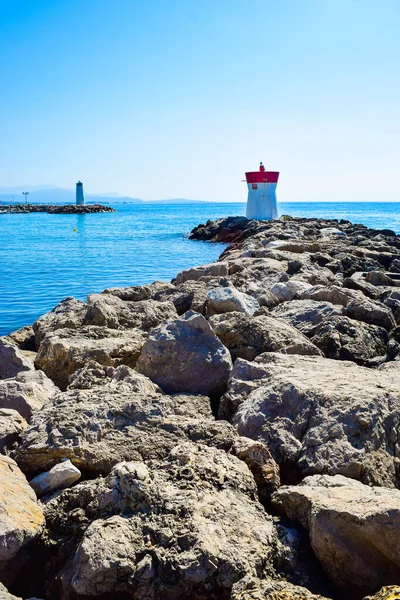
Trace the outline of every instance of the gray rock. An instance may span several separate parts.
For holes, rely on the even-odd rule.
[[[62,328],[77,329],[82,326],[86,312],[86,304],[83,302],[72,297],[67,297],[49,312],[43,315],[33,324],[33,328],[35,335],[36,346],[38,348],[46,333],[52,332]]]
[[[50,528],[53,523],[67,533],[73,530],[71,520],[68,516],[79,501],[81,519],[86,519],[81,539],[70,566],[65,567],[57,576],[67,598],[75,594],[89,598],[101,595],[118,595],[137,600],[156,600],[160,598],[182,598],[218,600],[228,596],[233,583],[245,575],[265,574],[273,572],[272,563],[276,555],[277,533],[272,519],[255,499],[256,491],[253,477],[244,462],[217,449],[187,443],[177,445],[164,461],[150,465],[131,461],[118,464],[106,479],[82,484],[64,492],[46,505],[46,518]]]
[[[200,313],[204,315],[206,311],[206,306],[208,290],[207,284],[201,280],[192,281],[191,279],[181,284],[159,292],[155,295],[155,299],[161,301],[171,301],[174,305],[178,314],[181,315],[190,310]]]
[[[35,492],[38,497],[43,496],[57,490],[67,488],[80,479],[81,473],[78,468],[73,465],[69,459],[64,459],[61,463],[57,464],[48,471],[41,473],[32,479],[29,484]]]
[[[163,458],[180,442],[190,440],[216,446],[228,450],[237,436],[231,425],[223,421],[216,421],[212,414],[209,399],[204,396],[177,395],[169,396],[160,394],[152,382],[142,375],[120,372],[126,367],[119,367],[111,381],[87,390],[71,390],[55,397],[52,402],[34,415],[31,425],[23,434],[21,443],[15,453],[19,465],[31,476],[51,468],[63,458],[69,458],[79,469],[97,474],[108,474],[113,466],[122,460],[147,460]]]
[[[215,397],[219,395],[224,391],[232,369],[232,363],[229,352],[221,343],[204,317],[197,313],[190,311],[182,317],[153,330],[143,346],[137,365],[137,370],[147,376],[161,387],[165,392],[170,393],[182,392],[207,395]]]
[[[282,302],[300,298],[304,292],[308,290],[312,287],[308,282],[292,279],[286,282],[277,283],[271,287],[270,291]]]
[[[293,300],[285,303],[278,306],[271,311],[271,315],[278,317],[284,320],[295,327],[300,331],[306,335],[312,335],[314,328],[326,319],[335,316],[340,316],[345,314],[345,308],[339,305],[335,305],[329,302],[312,300]]]
[[[21,372],[34,370],[34,363],[26,356],[23,353],[16,345],[10,343],[4,338],[0,338],[0,380],[11,378],[16,376]]]
[[[337,475],[333,477],[316,475],[312,477],[307,477],[300,485],[280,488],[273,496],[274,505],[281,510],[290,518],[299,522],[309,531],[312,547],[327,574],[339,589],[346,592],[346,597],[359,598],[364,594],[372,593],[386,583],[400,584],[400,557],[398,543],[400,532],[400,490],[367,487],[356,481]]]
[[[259,304],[256,299],[231,287],[217,287],[209,291],[207,297],[207,314],[209,315],[233,312],[235,311],[252,315],[259,309]]]
[[[265,353],[251,363],[238,359],[235,364],[227,392],[221,401],[220,413],[224,415],[234,414],[232,422],[239,434],[265,443],[280,466],[282,480],[291,483],[311,474],[341,474],[369,484],[391,487],[398,484],[398,457],[400,453],[400,440],[397,429],[400,418],[400,381],[397,374],[391,371],[372,371],[349,362],[302,356]]]
[[[0,408],[16,410],[26,421],[29,421],[34,411],[41,409],[56,393],[57,389],[51,380],[41,371],[25,371],[20,373],[14,378],[0,381]]]
[[[134,367],[145,339],[144,333],[137,330],[117,330],[94,326],[87,326],[78,330],[68,329],[63,329],[48,333],[42,341],[39,350],[35,364],[40,369],[62,389],[66,389],[69,383],[70,376],[77,370],[82,368],[90,361],[94,361],[104,366],[116,367],[122,364]]]
[[[221,262],[217,262],[199,266],[188,269],[181,272],[171,281],[177,286],[189,280],[195,281],[205,276],[220,277],[224,277],[228,275],[228,264],[222,261]]]
[[[366,366],[371,365],[376,357],[380,357],[381,361],[386,360],[386,356],[388,352],[389,337],[387,331],[381,327],[370,325],[344,317],[336,317],[328,318],[314,329],[311,340],[324,354],[328,358],[354,361],[358,364]]]
[[[10,409],[0,408],[0,453],[5,454],[7,450],[11,449],[14,443],[18,441],[22,432],[28,425],[24,418],[15,410]]]
[[[108,294],[117,297],[124,301],[132,301],[137,302],[152,299],[157,299],[156,294],[161,294],[175,288],[173,284],[166,282],[156,281],[150,284],[139,286],[134,286],[119,288],[108,288],[103,291],[102,294]]]
[[[272,456],[268,448],[264,443],[244,437],[238,437],[233,443],[231,450],[232,454],[245,462],[253,474],[256,482],[261,502],[269,502],[272,492],[279,488],[280,482],[279,468]]]
[[[162,322],[173,319],[177,314],[174,305],[170,302],[158,302],[150,299],[141,301],[127,301],[111,294],[93,294],[88,296],[88,303],[85,324],[107,327],[112,329],[131,328],[135,328],[147,331],[155,327]]]
[[[214,315],[208,321],[220,340],[229,350],[234,361],[238,357],[251,360],[264,352],[281,352],[287,354],[322,355],[321,351],[306,337],[296,329],[284,321],[274,317],[266,315],[253,317],[239,313],[231,313],[222,315]]]

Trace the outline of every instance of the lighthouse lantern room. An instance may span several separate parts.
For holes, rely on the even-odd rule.
[[[276,194],[276,188],[279,176],[279,172],[271,171],[267,171],[261,162],[258,171],[246,172],[246,180],[248,188],[248,196],[246,212],[247,219],[267,220],[274,219],[278,217]]]

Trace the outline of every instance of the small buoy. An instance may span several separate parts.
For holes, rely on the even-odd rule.
[[[78,230],[75,228],[73,228],[73,231],[76,232]]]

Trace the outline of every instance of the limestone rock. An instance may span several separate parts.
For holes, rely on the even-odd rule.
[[[389,337],[387,332],[384,328],[373,325],[370,325],[344,317],[340,317],[336,316],[325,320],[314,329],[311,341],[324,353],[327,358],[355,361],[358,364],[368,366],[377,357],[381,357],[381,361],[384,361],[388,352]]]
[[[222,343],[230,350],[233,360],[239,357],[250,361],[263,352],[281,352],[287,354],[322,355],[321,351],[307,338],[299,331],[284,321],[268,315],[263,315],[254,317],[236,312],[222,315],[214,315],[208,321]]]
[[[69,458],[74,465],[83,471],[107,475],[113,466],[122,460],[147,460],[165,457],[172,448],[182,441],[190,440],[216,446],[228,450],[237,436],[231,425],[223,421],[216,421],[212,415],[209,399],[204,396],[168,396],[158,393],[152,383],[141,375],[124,378],[117,372],[126,367],[120,367],[116,371],[116,377],[108,383],[86,390],[71,390],[55,397],[52,402],[34,415],[31,425],[23,434],[21,443],[15,454],[18,464],[32,476],[43,471],[50,469],[63,458]]]
[[[279,300],[284,301],[289,301],[295,299],[299,299],[304,292],[312,287],[310,284],[303,281],[299,281],[294,279],[288,280],[290,281],[280,283],[276,283],[270,290]]]
[[[20,329],[13,332],[4,337],[7,341],[14,345],[18,346],[20,350],[30,351],[34,351],[36,350],[33,326],[25,326]]]
[[[382,303],[375,300],[365,298],[365,299],[358,298],[350,301],[347,306],[347,315],[351,318],[382,327],[389,330],[396,326],[396,322],[391,310]]]
[[[29,484],[35,492],[38,497],[43,496],[57,490],[69,487],[74,483],[79,480],[81,476],[81,472],[73,465],[69,459],[65,459],[61,463],[57,464],[48,471],[38,475],[29,482]]]
[[[143,333],[136,330],[117,330],[94,326],[87,326],[78,330],[68,329],[63,329],[48,333],[42,341],[39,350],[35,364],[40,369],[62,389],[66,389],[69,382],[69,378],[74,372],[83,367],[91,360],[95,361],[101,365],[114,367],[125,364],[134,368],[145,338]]]
[[[345,308],[339,305],[335,305],[329,302],[303,299],[304,300],[292,300],[284,303],[278,306],[271,311],[271,315],[281,318],[295,327],[308,336],[313,333],[314,328],[326,319],[335,316],[340,316],[345,314]]]
[[[243,293],[232,287],[218,287],[210,290],[207,296],[207,314],[211,315],[231,312],[235,311],[252,315],[259,309],[259,303],[252,297]]]
[[[19,373],[16,377],[0,381],[0,409],[10,409],[15,410],[27,421],[29,421],[33,412],[42,408],[56,393],[57,389],[51,380],[41,371],[25,371]]]
[[[292,584],[286,581],[281,581],[270,579],[261,580],[249,577],[247,577],[234,584],[230,598],[230,600],[329,600],[328,598],[312,593],[306,588]]]
[[[207,276],[218,277],[224,277],[228,275],[228,263],[222,261],[199,266],[191,268],[180,272],[172,282],[176,285],[179,285],[189,280],[197,280],[201,277]]]
[[[22,432],[27,426],[27,422],[16,410],[0,408],[0,453],[6,453],[6,451],[12,448],[13,444],[19,440]]]
[[[86,304],[83,302],[72,297],[67,297],[49,312],[43,315],[33,324],[33,328],[35,335],[37,349],[46,334],[63,328],[72,329],[77,329],[82,326],[86,312]]]
[[[108,288],[103,291],[102,294],[108,294],[116,297],[124,301],[132,301],[137,302],[152,299],[156,299],[157,294],[161,294],[175,288],[173,284],[161,281],[157,281],[146,285],[125,287],[121,288]]]
[[[22,600],[22,598],[18,597],[15,596],[8,592],[6,587],[0,582],[0,600]]]
[[[85,319],[85,324],[107,327],[112,329],[129,328],[135,328],[147,331],[155,327],[162,322],[176,317],[176,310],[174,306],[171,302],[157,302],[153,300],[133,301],[127,301],[111,294],[93,294],[88,296],[88,300],[87,313]]]
[[[35,493],[30,487],[25,477],[16,464],[10,457],[0,455],[0,578],[6,585],[8,580],[7,571],[9,563],[23,547],[32,542],[40,535],[44,526],[44,518],[42,510],[37,503]]]
[[[223,393],[232,369],[232,363],[229,352],[221,343],[204,317],[189,310],[184,316],[169,323],[158,327],[151,332],[142,349],[137,365],[137,370],[147,376],[161,387],[165,392],[170,393],[182,392],[207,395],[215,397]]]
[[[206,306],[208,290],[208,287],[204,281],[195,280],[197,281],[188,280],[181,284],[159,292],[155,296],[155,300],[164,301],[171,301],[174,305],[178,314],[181,315],[190,310],[200,313],[204,315],[206,311]]]
[[[34,370],[34,365],[32,361],[23,354],[23,353],[16,345],[12,344],[4,338],[0,338],[0,380],[11,378],[24,371],[30,371]]]
[[[400,420],[400,381],[397,373],[388,370],[373,371],[349,362],[312,357],[266,353],[261,355],[252,363],[237,358],[227,392],[221,401],[220,413],[227,415],[234,413],[232,422],[240,435],[265,442],[280,467],[283,481],[294,482],[305,476],[316,473],[345,475],[369,484],[391,487],[398,484],[398,465],[399,447],[398,424]]]
[[[291,519],[299,521],[309,532],[313,550],[330,578],[340,590],[346,591],[347,597],[361,598],[363,594],[371,593],[386,583],[400,584],[400,556],[397,542],[400,534],[400,490],[372,488],[351,479],[337,475],[333,477],[316,475],[318,476],[308,477],[297,486],[282,487],[273,495],[273,503]]]
[[[79,494],[82,517],[86,516],[85,528],[71,565],[63,569],[58,576],[67,597],[77,595],[90,598],[110,594],[137,600],[167,598],[182,598],[218,600],[228,596],[233,583],[245,575],[265,575],[273,570],[272,563],[275,553],[276,531],[272,520],[255,500],[256,493],[254,480],[244,462],[217,449],[187,443],[176,446],[162,462],[150,466],[133,461],[118,464],[106,479],[82,484],[64,492],[46,506],[46,517],[50,528],[54,522],[59,530],[71,531],[72,523],[68,515],[73,507],[77,506],[75,498]]]
[[[238,437],[234,442],[231,449],[232,454],[233,454],[246,463],[253,474],[257,485],[261,501],[265,502],[269,501],[272,492],[279,488],[280,484],[279,468],[272,456],[268,448],[264,443],[244,437]]]

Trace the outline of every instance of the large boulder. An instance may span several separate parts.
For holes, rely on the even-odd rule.
[[[335,316],[341,316],[345,314],[345,308],[340,305],[335,305],[329,302],[305,299],[300,300],[293,300],[285,302],[272,310],[271,314],[284,320],[306,335],[312,334],[314,328],[326,319]]]
[[[400,586],[385,586],[378,592],[368,597],[364,598],[364,600],[397,600],[400,596]]]
[[[228,275],[229,271],[227,262],[221,261],[222,262],[217,262],[199,266],[184,270],[178,274],[172,282],[177,286],[189,280],[195,281],[203,277],[211,276],[212,277],[224,277]]]
[[[292,279],[286,282],[277,283],[271,287],[270,291],[282,302],[300,298],[304,292],[312,287],[309,283],[298,280]]]
[[[162,322],[174,318],[177,314],[174,305],[170,302],[158,302],[150,299],[141,301],[129,301],[123,300],[116,296],[111,294],[93,294],[88,296],[88,303],[85,323],[89,325],[94,325],[107,327],[112,329],[131,328],[141,329],[147,331],[155,327]]]
[[[357,599],[368,593],[372,593],[385,584],[400,584],[400,553],[399,549],[400,527],[400,491],[366,486],[357,481],[338,475],[332,477],[324,475],[309,476],[297,486],[281,487],[273,496],[273,505],[290,518],[301,523],[309,532],[311,543],[315,553],[329,577],[342,592],[346,592],[346,597]]]
[[[208,395],[214,397],[218,396],[224,391],[232,369],[232,361],[228,350],[221,343],[205,318],[201,315],[189,310],[184,316],[169,323],[159,326],[151,332],[142,349],[137,365],[137,370],[147,376],[161,387],[167,393],[183,392]]]
[[[48,333],[42,341],[39,350],[35,363],[37,368],[43,370],[49,378],[53,380],[62,390],[67,388],[70,376],[75,372],[83,367],[91,360],[95,361],[101,365],[114,367],[124,364],[134,367],[139,356],[145,338],[144,333],[137,330],[118,330],[95,326],[87,326],[78,330],[70,329],[63,329]]]
[[[280,466],[282,480],[291,483],[311,474],[340,474],[357,479],[365,483],[390,487],[398,484],[398,457],[400,453],[400,438],[396,428],[400,418],[400,381],[395,371],[377,371],[358,366],[350,362],[311,357],[273,353],[261,354],[253,363],[238,359],[235,364],[227,392],[221,401],[220,412],[222,416],[233,415],[232,423],[240,435],[265,442]]]
[[[41,507],[37,504],[35,494],[17,465],[10,457],[0,455],[0,580],[8,586],[14,575],[18,564],[18,553],[22,548],[36,540],[43,530],[44,524],[44,517]]]
[[[325,320],[314,329],[311,340],[325,355],[328,358],[344,360],[352,360],[358,364],[367,366],[374,364],[375,357],[380,357],[381,362],[385,360],[388,352],[389,337],[387,332],[384,328],[356,321],[343,316],[342,317],[336,316]]]
[[[33,328],[35,335],[36,346],[38,348],[46,333],[52,332],[62,328],[77,329],[82,326],[86,313],[86,304],[83,302],[72,297],[68,297],[64,299],[49,312],[43,315],[33,324]]]
[[[41,371],[25,371],[19,373],[16,377],[0,381],[0,409],[9,409],[16,410],[25,420],[29,421],[34,411],[41,409],[54,395],[58,390],[52,381]]]
[[[0,380],[11,378],[24,371],[30,371],[34,370],[34,364],[18,347],[4,338],[0,338]]]
[[[101,292],[103,294],[109,294],[125,301],[132,301],[137,302],[152,299],[156,299],[157,294],[161,294],[175,288],[173,284],[161,281],[155,281],[152,283],[139,286],[132,286],[120,288],[108,288]]]
[[[251,360],[264,352],[281,352],[287,354],[322,355],[321,351],[306,337],[299,331],[284,321],[268,315],[262,315],[254,317],[236,312],[220,315],[214,315],[208,321],[220,340],[229,350],[234,361],[238,357]]]
[[[225,421],[216,421],[212,414],[209,399],[204,396],[179,395],[171,396],[160,394],[157,387],[142,375],[132,373],[125,367],[119,367],[109,383],[104,383],[86,390],[74,389],[56,396],[52,402],[34,415],[31,425],[23,434],[21,444],[14,455],[23,470],[33,475],[50,469],[63,458],[69,458],[74,465],[86,472],[107,474],[116,463],[125,460],[148,460],[165,457],[172,448],[182,441],[190,440],[216,446],[228,450],[237,436],[233,428]]]
[[[178,314],[181,315],[190,310],[200,313],[204,315],[206,311],[206,306],[208,290],[208,287],[204,281],[196,281],[188,280],[179,285],[170,287],[155,294],[155,300],[162,301],[171,301],[174,305]]]
[[[273,571],[273,562],[277,554],[277,535],[273,520],[256,501],[256,490],[253,477],[244,462],[217,449],[188,443],[176,445],[164,460],[151,466],[142,462],[124,462],[117,465],[106,479],[84,483],[64,492],[46,505],[47,525],[70,535],[77,529],[73,520],[79,509],[79,519],[83,524],[80,542],[74,555],[57,576],[56,581],[63,586],[64,595],[53,590],[53,597],[123,597],[129,599],[190,598],[194,600],[218,600],[228,598],[233,584],[244,576],[264,575]]]
[[[207,296],[207,314],[209,315],[233,312],[235,311],[252,315],[260,308],[259,303],[252,297],[232,287],[218,287],[210,290]]]

